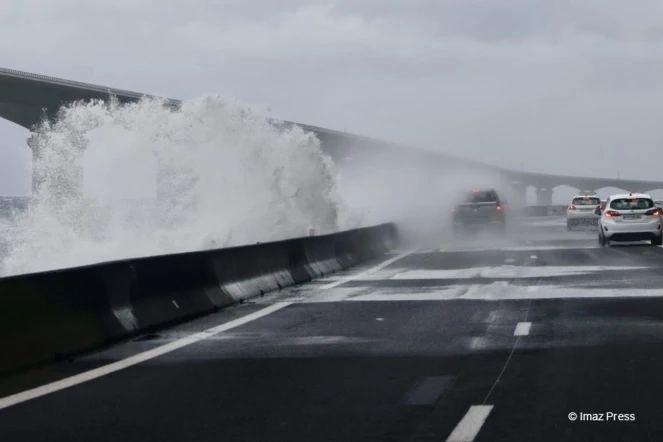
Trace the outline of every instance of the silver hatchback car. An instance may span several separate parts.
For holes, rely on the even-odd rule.
[[[595,214],[596,207],[601,204],[601,199],[595,194],[577,194],[573,199],[567,208],[567,230],[571,230],[576,227],[581,226],[597,226],[598,220],[600,216]]]

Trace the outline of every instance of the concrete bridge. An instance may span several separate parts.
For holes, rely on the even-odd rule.
[[[534,173],[506,169],[441,153],[407,147],[381,140],[304,124],[273,120],[274,124],[284,125],[295,124],[316,134],[321,141],[325,150],[338,162],[348,157],[371,159],[390,155],[405,163],[416,163],[429,169],[471,169],[499,175],[503,181],[511,185],[516,199],[524,204],[526,188],[530,186],[536,187],[537,205],[551,205],[553,189],[561,185],[567,185],[582,190],[596,190],[606,187],[614,187],[630,191],[645,192],[663,188],[663,181],[627,180],[570,176]],[[112,95],[121,103],[133,102],[150,95],[8,69],[0,68],[0,117],[32,130],[44,117],[53,118],[62,105],[73,101],[97,99],[106,100]],[[167,99],[166,105],[176,108],[181,104],[181,100]],[[36,156],[35,145],[28,140],[28,144]]]

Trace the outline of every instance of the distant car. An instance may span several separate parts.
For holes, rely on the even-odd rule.
[[[567,230],[571,230],[575,227],[580,226],[596,226],[598,223],[599,215],[595,214],[596,208],[602,204],[601,199],[596,194],[592,195],[586,194],[577,194],[568,205],[566,214],[567,218]]]
[[[501,200],[497,193],[494,189],[474,189],[463,197],[460,202],[451,209],[454,231],[459,232],[478,227],[484,227],[493,228],[499,232],[506,232],[506,220],[504,208],[507,200]]]
[[[597,208],[596,213],[600,213],[598,238],[600,246],[608,247],[611,241],[624,242],[644,240],[649,240],[652,245],[663,245],[661,208],[657,207],[649,195],[645,194],[619,194],[609,197],[603,208]]]

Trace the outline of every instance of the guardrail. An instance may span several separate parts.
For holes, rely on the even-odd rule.
[[[395,224],[383,224],[377,226],[318,236],[231,248],[125,260],[46,272],[0,278],[0,346],[2,353],[0,360],[0,375],[78,354],[148,331],[200,316],[262,294],[317,278],[379,256],[398,245],[398,234]]]

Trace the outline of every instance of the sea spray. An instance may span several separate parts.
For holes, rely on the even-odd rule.
[[[352,218],[339,195],[336,168],[314,135],[296,126],[278,127],[271,123],[263,110],[213,96],[205,96],[172,109],[162,100],[146,98],[134,103],[122,104],[115,101],[77,102],[63,107],[54,120],[43,122],[35,131],[31,145],[36,152],[34,164],[35,193],[28,209],[17,217],[0,271],[5,275],[55,269],[125,258],[172,253],[261,242],[308,235],[309,229],[322,234],[360,225],[360,218]]]

